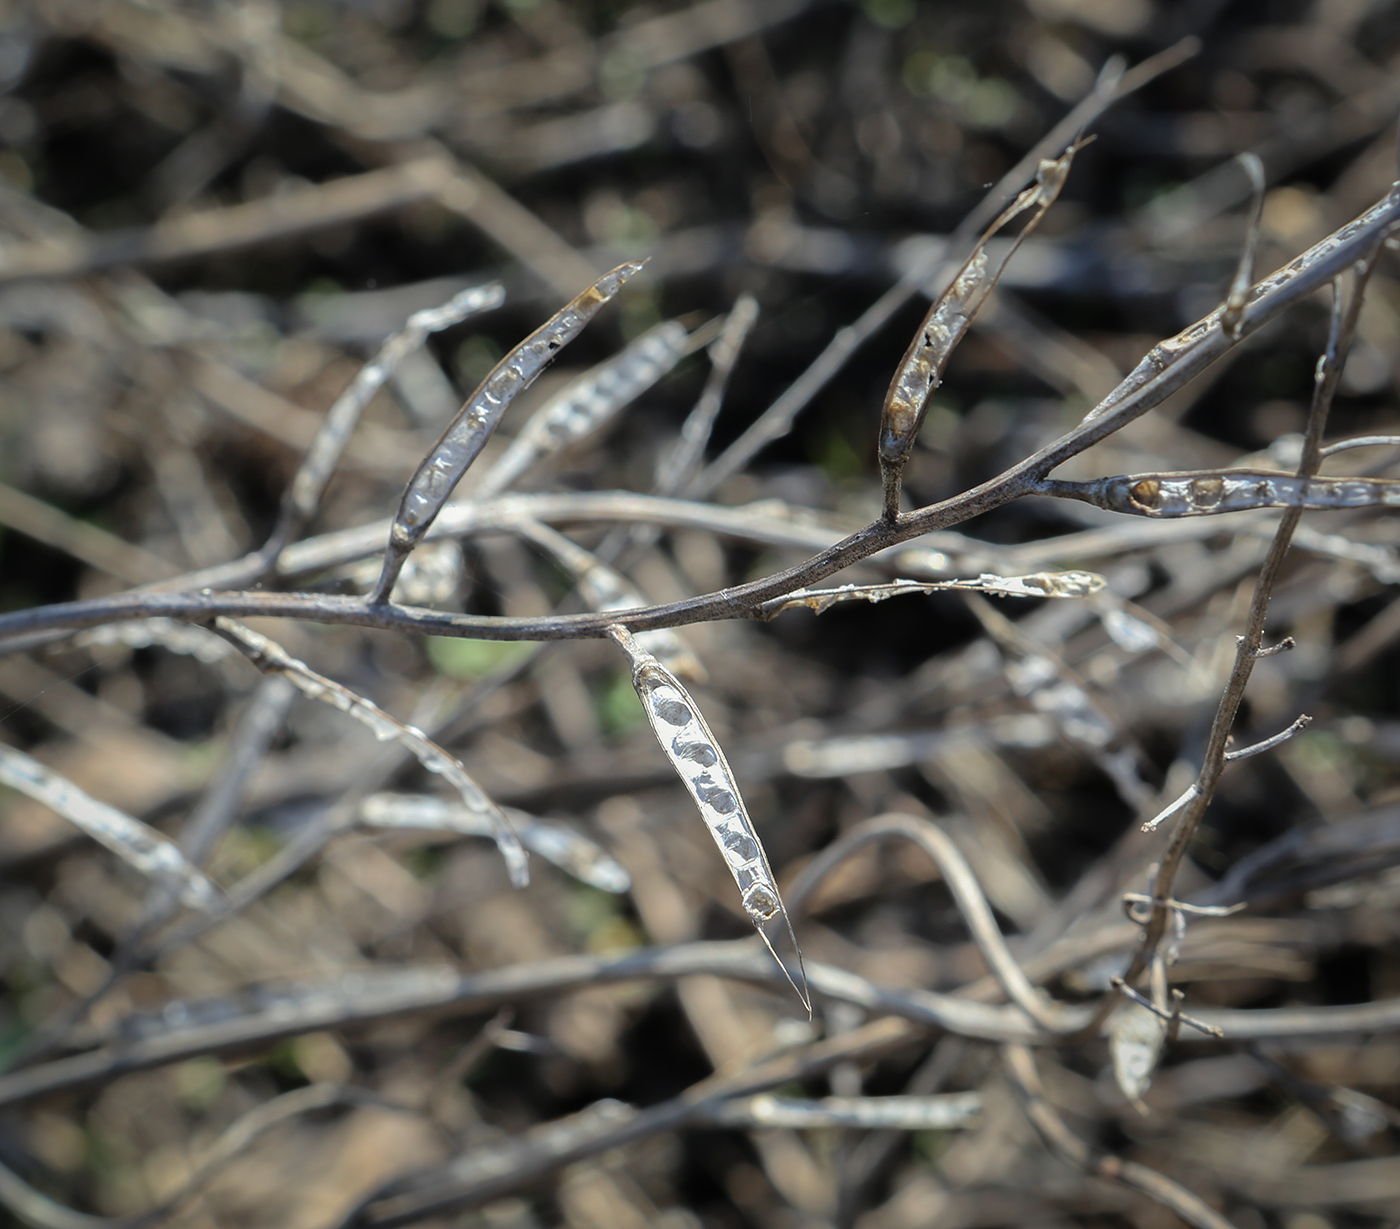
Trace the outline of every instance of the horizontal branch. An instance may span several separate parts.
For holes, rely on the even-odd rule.
[[[253,997],[255,1009],[229,1018],[227,1000],[212,1004],[206,1024],[199,1004],[169,1003],[151,1022],[152,1032],[142,1034],[139,1021],[128,1021],[127,1031],[99,1048],[0,1076],[0,1106],[16,1104],[68,1089],[106,1083],[124,1074],[201,1056],[250,1051],[290,1036],[426,1013],[475,1013],[584,986],[709,975],[777,988],[787,986],[783,971],[753,941],[705,942],[637,950],[620,956],[571,956],[463,975],[448,967],[405,969],[383,977],[359,971],[321,984],[301,983],[283,996],[262,987]],[[870,1012],[981,1040],[1053,1046],[1065,1040],[1035,1027],[1015,1005],[992,1005],[949,994],[887,987],[825,963],[810,963],[805,972],[814,997],[851,1003]],[[1250,1010],[1199,1010],[1196,1017],[1232,1041],[1400,1032],[1400,997],[1360,1004]],[[1093,1017],[1091,1008],[1064,1007],[1065,1026],[1077,1012],[1086,1022]]]
[[[945,529],[1031,494],[1050,493],[1048,472],[1113,433],[1171,395],[1235,345],[1357,261],[1400,222],[1399,187],[1363,214],[1254,287],[1235,330],[1222,327],[1220,308],[1156,348],[1138,368],[1073,430],[994,478],[956,496],[899,517],[874,522],[798,565],[747,584],[636,611],[512,618],[454,615],[385,605],[372,608],[358,598],[250,593],[221,594],[208,591],[217,583],[202,577],[206,591],[194,594],[132,593],[0,615],[0,638],[34,632],[92,626],[103,622],[160,615],[183,618],[275,616],[411,632],[502,640],[599,638],[615,623],[634,632],[712,620],[751,616],[756,605],[815,583],[886,548],[936,530]]]

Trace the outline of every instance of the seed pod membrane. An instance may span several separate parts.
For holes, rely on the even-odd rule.
[[[218,904],[220,894],[214,886],[184,855],[174,843],[145,824],[88,795],[75,784],[21,752],[0,743],[0,782],[39,801],[114,852],[152,882],[176,892],[185,904],[202,911],[212,911]]]
[[[761,843],[746,809],[734,775],[696,703],[672,673],[638,643],[638,639],[619,624],[608,632],[631,659],[633,684],[659,744],[695,802],[740,891],[743,908],[810,1014],[811,1002],[797,940]],[[780,917],[793,944],[798,966],[797,980],[777,954],[763,924],[776,916]]]
[[[501,416],[518,394],[528,387],[563,346],[569,343],[645,262],[628,262],[611,270],[506,355],[475,390],[418,467],[407,486],[392,525],[383,570],[370,602],[386,602],[405,557],[419,542],[500,421]]]
[[[1152,1075],[1158,1063],[1168,1030],[1168,1023],[1158,1013],[1128,997],[1114,1012],[1109,1027],[1109,1048],[1116,1082],[1126,1098],[1141,1109],[1141,1097],[1150,1089]]]
[[[328,481],[367,404],[408,355],[421,347],[429,334],[453,326],[473,314],[497,308],[505,299],[504,289],[498,282],[464,290],[442,306],[422,310],[410,316],[403,330],[391,336],[331,406],[283,500],[281,519],[272,541],[282,543],[314,514]]]
[[[75,647],[118,645],[134,649],[142,649],[158,645],[169,652],[191,656],[207,664],[227,659],[236,651],[216,635],[201,627],[158,616],[140,620],[124,620],[87,629],[73,638]]]
[[[502,492],[546,458],[604,427],[615,415],[673,369],[687,351],[691,339],[683,323],[670,320],[644,333],[611,359],[586,372],[539,408],[487,473],[476,492],[480,499]]]
[[[1276,471],[1241,469],[1229,470],[1111,476],[1087,482],[1049,481],[1046,489],[1055,495],[1078,499],[1116,512],[1159,519],[1208,515],[1264,508],[1289,507],[1318,510],[1400,506],[1400,481],[1380,478],[1300,476]]]
[[[393,741],[407,749],[427,770],[442,775],[458,792],[465,807],[485,817],[504,860],[513,886],[522,887],[529,883],[528,862],[522,844],[501,808],[482,790],[453,756],[428,738],[423,732],[396,719],[368,700],[344,686],[314,672],[274,642],[231,619],[219,617],[214,620],[214,630],[237,646],[262,672],[284,676],[308,697],[328,704],[365,725],[381,741]]]
[[[1044,572],[1015,577],[1004,577],[985,572],[975,580],[918,581],[901,579],[890,583],[866,585],[851,584],[825,589],[800,590],[760,605],[755,613],[768,620],[788,609],[807,608],[819,614],[841,601],[861,600],[876,603],[907,594],[949,591],[980,592],[998,596],[1068,598],[1087,597],[1102,590],[1106,583],[1103,577],[1095,573],[1077,570],[1054,573]]]
[[[877,448],[885,485],[885,515],[891,519],[898,515],[900,475],[926,413],[929,397],[939,385],[950,355],[964,335],[1018,247],[1033,230],[1062,190],[1074,156],[1085,142],[1077,141],[1057,160],[1042,160],[1033,185],[1025,190],[992,222],[944,293],[934,302],[895,372],[884,403]],[[1002,257],[994,264],[987,259],[986,244],[1002,227],[1027,210],[1035,211]]]
[[[832,1097],[810,1100],[764,1094],[721,1101],[711,1114],[711,1121],[745,1127],[801,1129],[843,1127],[866,1130],[883,1129],[906,1130],[950,1130],[968,1126],[980,1114],[984,1099],[979,1091],[926,1096]]]

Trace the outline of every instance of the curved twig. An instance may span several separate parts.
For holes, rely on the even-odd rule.
[[[1234,1229],[1233,1225],[1193,1194],[1170,1179],[1144,1165],[1093,1149],[1070,1130],[1046,1097],[1037,1072],[1033,1053],[1023,1045],[1007,1045],[1002,1048],[1003,1066],[1022,1101],[1028,1117],[1047,1144],[1069,1162],[1091,1174],[1139,1191],[1198,1229]]]
[[[895,836],[909,840],[925,852],[936,864],[985,961],[1010,1000],[1040,1026],[1051,1033],[1066,1029],[1066,1012],[1057,1005],[1047,1003],[1042,992],[1032,984],[1010,953],[974,872],[952,840],[934,823],[908,814],[891,813],[875,817],[855,827],[808,864],[789,892],[790,910],[797,914],[826,875],[854,852],[867,845]],[[1071,1029],[1083,1027],[1082,1011],[1073,1011]]]

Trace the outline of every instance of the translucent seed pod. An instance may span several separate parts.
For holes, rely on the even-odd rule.
[[[895,372],[884,403],[878,439],[878,451],[885,490],[885,516],[892,520],[899,512],[900,477],[926,413],[928,401],[940,383],[949,358],[1001,276],[1012,255],[1035,228],[1064,186],[1073,158],[1085,141],[1077,141],[1057,160],[1042,160],[1034,183],[1022,192],[988,227],[947,289],[935,300]],[[999,260],[991,263],[985,249],[990,239],[1008,223],[1029,209],[1035,212]]]
[[[746,809],[736,779],[696,703],[676,677],[639,644],[636,637],[619,625],[608,632],[631,659],[633,684],[658,743],[695,802],[740,891],[742,906],[810,1014],[811,1002],[796,937],[762,845]],[[793,944],[798,966],[797,979],[778,956],[764,926],[775,916],[780,917]]]
[[[858,600],[876,603],[901,595],[949,591],[980,592],[1002,597],[1065,598],[1088,597],[1102,590],[1107,582],[1100,574],[1077,570],[1058,573],[1044,572],[1015,577],[1004,577],[985,572],[975,580],[918,581],[901,579],[889,583],[866,585],[851,584],[825,589],[803,589],[762,604],[755,611],[761,618],[770,619],[788,609],[806,608],[820,614],[838,602]]]
[[[762,1094],[719,1102],[711,1116],[711,1121],[751,1127],[800,1129],[842,1127],[865,1130],[884,1129],[920,1131],[957,1129],[971,1125],[980,1113],[984,1102],[981,1092],[929,1095],[830,1097],[812,1100]]]
[[[368,403],[409,355],[423,346],[429,334],[451,327],[473,314],[494,309],[504,303],[505,291],[498,282],[464,290],[443,306],[422,310],[410,316],[403,330],[389,337],[330,408],[284,497],[279,524],[272,541],[283,545],[297,528],[311,518],[350,437]]]
[[[214,622],[215,630],[234,644],[264,673],[282,675],[308,697],[332,706],[366,726],[381,741],[394,741],[414,755],[424,768],[442,776],[456,789],[466,807],[484,817],[489,824],[514,886],[521,887],[529,883],[528,861],[523,846],[502,809],[479,787],[457,760],[418,729],[401,722],[350,689],[316,673],[271,640],[229,618],[219,617]]]
[[[1168,1022],[1148,1007],[1128,998],[1114,1012],[1109,1025],[1109,1049],[1116,1082],[1126,1098],[1141,1109],[1141,1099],[1150,1087],[1152,1075],[1158,1064],[1168,1031]]]
[[[370,602],[386,602],[405,558],[422,537],[494,431],[508,405],[529,386],[563,346],[572,341],[598,312],[645,263],[628,262],[609,272],[503,357],[476,389],[417,468],[406,487],[391,528],[383,569]]]
[[[524,846],[581,881],[608,893],[621,894],[631,886],[627,871],[598,844],[568,826],[546,822],[513,808],[503,808]],[[495,831],[489,817],[458,802],[429,795],[378,793],[365,798],[358,809],[357,821],[366,827],[443,832],[472,836],[493,836]]]
[[[476,492],[481,499],[505,490],[541,461],[601,429],[624,408],[674,368],[687,351],[690,338],[685,326],[678,321],[666,321],[643,334],[612,358],[583,374],[539,408],[486,474]]]
[[[88,795],[74,783],[21,752],[0,743],[0,782],[42,803],[108,848],[156,885],[174,891],[187,906],[207,912],[218,906],[220,895],[216,888],[185,856],[173,842],[145,824]]]
[[[1113,476],[1083,483],[1057,481],[1046,484],[1052,493],[1078,499],[1118,512],[1161,520],[1267,508],[1291,507],[1320,510],[1400,506],[1400,481],[1375,478],[1300,476],[1276,471],[1242,469],[1231,470]]]

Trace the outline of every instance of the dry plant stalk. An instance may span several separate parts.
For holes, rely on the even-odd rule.
[[[1400,188],[1277,272],[1252,285],[1261,236],[1264,170],[1253,155],[1241,160],[1255,193],[1243,248],[1221,307],[1152,350],[1074,429],[975,488],[901,515],[902,470],[949,359],[1022,243],[1060,193],[1082,139],[1064,142],[1126,85],[1112,64],[1067,128],[1032,157],[1036,183],[1000,207],[1028,176],[1024,169],[968,223],[972,252],[932,308],[893,376],[877,440],[884,514],[850,535],[782,504],[725,508],[700,501],[772,438],[921,280],[889,290],[707,470],[698,470],[735,360],[758,311],[755,298],[740,297],[711,348],[711,375],[681,434],[656,467],[662,499],[601,491],[446,502],[515,397],[641,266],[628,262],[605,276],[501,361],[417,468],[393,521],[286,545],[311,517],[365,402],[427,333],[499,301],[498,287],[483,287],[409,318],[334,405],[285,496],[279,526],[260,554],[144,589],[0,616],[0,653],[84,628],[83,645],[166,646],[215,661],[205,622],[268,673],[362,722],[456,785],[462,802],[382,792],[384,781],[357,781],[335,813],[348,824],[494,836],[517,886],[525,881],[527,847],[607,893],[628,890],[629,873],[589,839],[492,802],[439,743],[314,671],[229,616],[276,615],[362,627],[514,641],[611,637],[628,655],[647,721],[721,851],[774,965],[755,944],[684,943],[616,955],[582,954],[466,973],[422,967],[294,985],[255,1000],[169,1005],[159,1020],[130,1019],[131,1037],[0,1076],[0,1104],[12,1105],[147,1067],[248,1049],[286,1036],[446,1010],[487,1011],[526,998],[642,979],[728,978],[779,989],[787,979],[811,1014],[814,999],[883,1017],[737,1072],[730,1069],[647,1111],[606,1100],[511,1143],[471,1151],[427,1172],[421,1186],[388,1184],[349,1211],[346,1224],[391,1226],[527,1190],[565,1166],[658,1132],[701,1123],[755,1128],[973,1129],[982,1096],[789,1099],[761,1091],[837,1067],[833,1080],[860,1083],[859,1064],[936,1030],[1001,1050],[1006,1072],[1045,1142],[1083,1172],[1127,1185],[1201,1229],[1229,1225],[1206,1202],[1144,1165],[1095,1150],[1066,1125],[1043,1092],[1029,1046],[1072,1047],[1106,1033],[1113,1071],[1128,1102],[1141,1108],[1165,1052],[1208,1037],[1238,1044],[1400,1029],[1397,1001],[1183,1013],[1167,968],[1234,908],[1177,901],[1172,887],[1227,764],[1277,749],[1310,719],[1241,749],[1227,749],[1254,662],[1293,643],[1263,647],[1265,616],[1290,542],[1367,569],[1362,581],[1394,584],[1400,570],[1391,547],[1296,528],[1302,511],[1387,509],[1400,505],[1396,480],[1318,476],[1321,459],[1357,446],[1395,446],[1398,437],[1375,434],[1322,447],[1321,438],[1378,249],[1400,227]],[[962,697],[988,688],[1013,711],[951,727],[789,742],[753,755],[761,773],[819,778],[913,765],[950,752],[954,737],[1041,748],[1060,732],[1097,762],[1148,830],[1174,822],[1149,892],[1124,894],[1130,925],[1095,923],[1085,897],[1052,902],[1008,945],[991,909],[1003,863],[971,863],[944,830],[912,815],[882,815],[855,826],[817,855],[789,892],[787,907],[725,755],[681,679],[701,672],[675,628],[711,619],[754,618],[942,591],[962,592],[1002,654],[1000,667],[966,669]],[[1107,588],[1088,560],[1108,573],[1144,543],[1202,544],[1209,536],[1181,520],[1241,512],[1239,544],[1251,549],[1269,508],[1283,508],[1195,780],[1163,808],[1139,776],[1132,739],[1093,689],[1131,655],[1162,648],[1199,674],[1207,667],[1171,640],[1172,626]],[[1051,472],[1155,407],[1282,313],[1357,268],[1348,297],[1338,294],[1296,474],[1235,467],[1059,480]],[[801,956],[793,925],[815,883],[860,847],[892,836],[917,843],[937,864],[990,976],[949,993],[898,988]],[[588,611],[502,618],[389,605],[401,568],[422,540],[509,533],[538,544],[573,577]],[[709,336],[666,322],[572,384],[529,422],[477,490],[496,495],[554,452],[598,430]],[[651,606],[603,547],[591,554],[554,526],[617,524],[605,547],[654,541],[666,527],[812,554],[774,575]],[[172,844],[18,753],[0,747],[0,778],[54,807],[191,905],[230,912],[261,896],[276,876],[252,874],[225,902]],[[1119,527],[1007,547],[947,532],[894,559],[888,549],[1030,496],[1075,500],[1135,519]],[[372,597],[258,589],[268,569],[281,581],[375,556],[387,531],[389,543]],[[1040,640],[980,599],[981,595],[1094,599],[1079,624],[1072,603],[1037,612],[1063,618],[1059,639]],[[1307,1089],[1297,1093],[1341,1139],[1372,1140],[1381,1129],[1348,1128],[1342,1106],[1375,1117],[1377,1103]],[[1099,977],[1092,956],[1130,961],[1090,1004],[1060,1003],[1043,989],[1062,973]],[[1053,647],[1097,617],[1113,640],[1086,671]],[[248,1119],[236,1142],[280,1117],[338,1103],[340,1094],[316,1089]],[[0,1167],[0,1200],[57,1221],[67,1214]],[[332,826],[301,834],[274,865],[279,875],[327,838]],[[796,972],[779,956],[766,927],[778,916],[794,948]],[[993,260],[992,237],[1027,213],[1021,232]],[[216,784],[195,815],[233,814]],[[505,1034],[499,1017],[468,1051],[473,1059]],[[853,564],[866,565],[859,583],[816,587]],[[519,207],[482,178],[483,191],[520,223]],[[1209,593],[1239,579],[1237,561],[1226,560]],[[1067,940],[1045,937],[1066,920],[1086,925]],[[1216,885],[1222,894],[1251,886],[1243,871]],[[92,538],[66,531],[59,538],[93,552]],[[496,682],[464,688],[475,704]],[[252,758],[265,754],[272,730],[263,728]],[[905,567],[940,579],[897,580]],[[451,174],[469,189],[477,173]]]
[[[1255,662],[1289,642],[1269,650],[1262,646],[1268,607],[1303,507],[1294,503],[1285,510],[1259,576],[1251,602],[1245,633],[1238,637],[1234,664],[1212,723],[1200,772],[1184,798],[1167,810],[1180,815],[1152,884],[1152,910],[1139,948],[1122,980],[1129,984],[1151,966],[1171,920],[1180,916],[1172,907],[1172,887],[1187,850],[1217,789],[1227,761],[1227,744]],[[1334,281],[1331,326],[1325,352],[1316,365],[1313,395],[1296,481],[1305,485],[1312,479],[1321,459],[1322,438],[1360,312],[1367,284],[1380,256],[1381,242],[1377,239],[1354,266],[1349,293]],[[1282,737],[1301,727],[1297,722]]]
[[[700,397],[685,422],[675,446],[658,465],[656,488],[661,495],[674,495],[686,489],[698,469],[723,401],[724,393],[745,339],[757,320],[759,312],[757,299],[745,293],[738,298],[709,349],[711,370]]]

